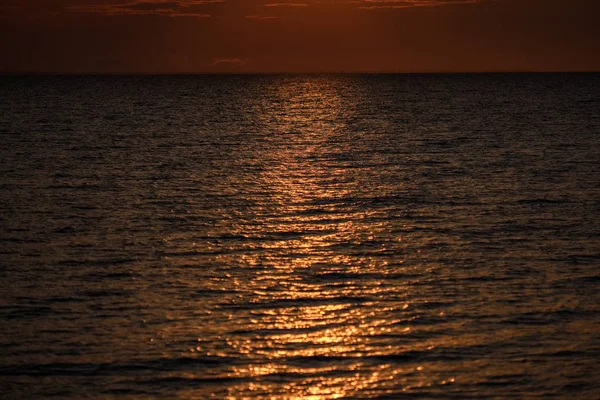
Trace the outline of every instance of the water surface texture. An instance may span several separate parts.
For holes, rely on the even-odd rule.
[[[0,77],[0,384],[5,398],[241,399],[428,398],[600,398],[600,74],[414,75]]]

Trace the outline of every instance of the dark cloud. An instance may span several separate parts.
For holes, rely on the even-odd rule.
[[[396,8],[396,9],[420,7],[437,7],[446,5],[469,4],[479,3],[490,0],[362,0],[361,2],[360,8],[365,9],[378,9],[386,8],[391,9]]]
[[[235,65],[242,65],[246,64],[246,61],[242,59],[238,58],[224,58],[222,59],[214,59],[212,63],[214,65],[224,64]]]
[[[218,3],[224,3],[224,0],[197,0],[163,1],[144,0],[146,1],[136,1],[106,4],[80,5],[69,6],[65,8],[68,12],[83,13],[92,13],[101,14],[109,16],[122,15],[158,15],[172,17],[210,17],[210,14],[201,11],[201,6]]]

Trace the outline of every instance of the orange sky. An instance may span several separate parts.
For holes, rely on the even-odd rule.
[[[190,72],[384,72],[441,71],[600,70],[600,0],[3,0],[0,7],[0,72],[51,72],[100,73],[145,72],[173,73]]]

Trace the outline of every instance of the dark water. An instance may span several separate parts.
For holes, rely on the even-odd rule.
[[[433,398],[600,398],[600,74],[405,75],[114,77],[0,77],[0,282],[0,379],[2,398],[229,398],[234,399]]]

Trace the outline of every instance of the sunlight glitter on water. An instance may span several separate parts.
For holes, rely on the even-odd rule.
[[[389,398],[450,398],[533,397],[594,398],[598,388],[593,376],[598,366],[597,334],[600,320],[597,260],[600,253],[598,207],[598,119],[593,103],[599,82],[589,76],[348,76],[326,76],[50,78],[6,88],[10,100],[0,104],[3,129],[15,133],[2,136],[0,172],[6,182],[0,185],[2,278],[7,283],[0,308],[2,363],[0,377],[9,379],[8,393],[16,398],[87,397],[280,399]],[[18,113],[24,103],[30,111]]]

